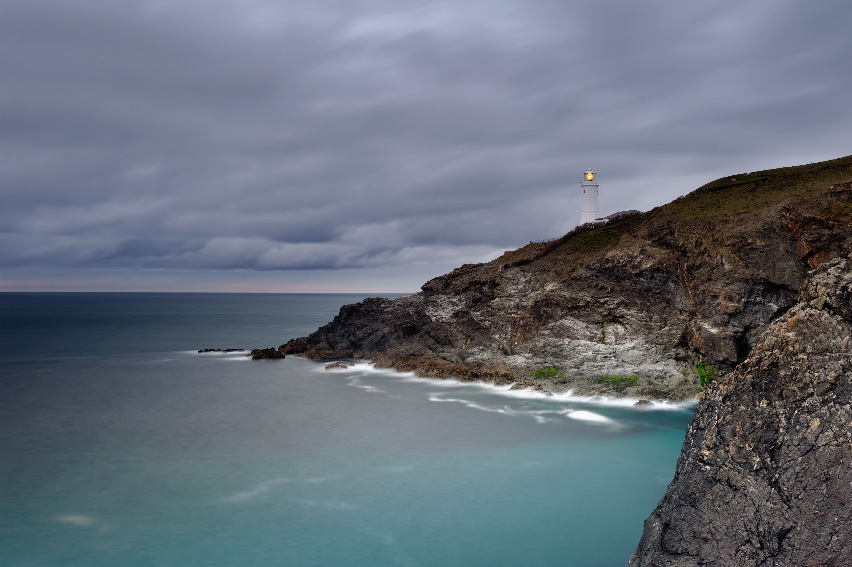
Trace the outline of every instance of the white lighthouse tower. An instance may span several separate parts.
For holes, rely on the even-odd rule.
[[[598,185],[594,180],[595,172],[588,168],[584,175],[584,179],[581,185],[582,192],[581,199],[580,225],[587,223],[594,222],[598,217]]]

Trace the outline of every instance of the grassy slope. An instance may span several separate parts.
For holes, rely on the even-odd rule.
[[[814,203],[826,189],[833,185],[852,181],[852,155],[841,158],[819,163],[734,175],[713,181],[685,196],[659,208],[660,212],[682,220],[709,219],[752,211],[792,199],[805,203]]]
[[[852,216],[852,204],[826,199],[823,193],[833,185],[852,182],[852,155],[818,163],[728,176],[709,183],[683,197],[641,215],[587,230],[572,231],[555,241],[544,244],[530,244],[517,250],[507,252],[494,262],[503,265],[523,265],[546,256],[557,250],[579,260],[590,253],[599,251],[618,242],[623,235],[633,233],[640,227],[659,226],[669,222],[706,223],[725,217],[758,211],[785,202],[794,202],[815,214],[830,217]]]

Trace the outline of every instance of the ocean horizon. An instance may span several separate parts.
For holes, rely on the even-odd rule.
[[[198,353],[199,348],[267,348],[307,334],[331,320],[343,305],[373,296],[396,297],[407,294],[282,294],[119,292],[0,293],[0,564],[5,566],[270,565],[317,566],[357,565],[542,566],[606,567],[626,564],[641,535],[644,522],[670,483],[694,403],[632,407],[633,400],[581,398],[566,394],[552,396],[488,384],[429,379],[375,368],[366,361],[342,361],[348,368],[328,371],[325,363],[291,356],[281,361],[251,361],[242,353]]]

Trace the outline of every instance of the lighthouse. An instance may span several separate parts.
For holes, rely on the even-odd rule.
[[[596,173],[589,168],[584,175],[584,179],[581,185],[582,192],[581,199],[580,224],[594,222],[598,216],[598,185],[594,178]]]

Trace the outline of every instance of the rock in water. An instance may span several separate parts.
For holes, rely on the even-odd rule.
[[[272,348],[261,348],[259,349],[252,349],[248,355],[252,360],[267,359],[285,359],[285,354],[278,349]]]
[[[852,255],[847,259],[833,259],[810,273],[801,290],[798,304],[763,333],[748,359],[734,372],[717,380],[700,403],[689,426],[674,478],[661,502],[645,523],[643,536],[629,564],[633,567],[742,566],[792,567],[852,565]]]

